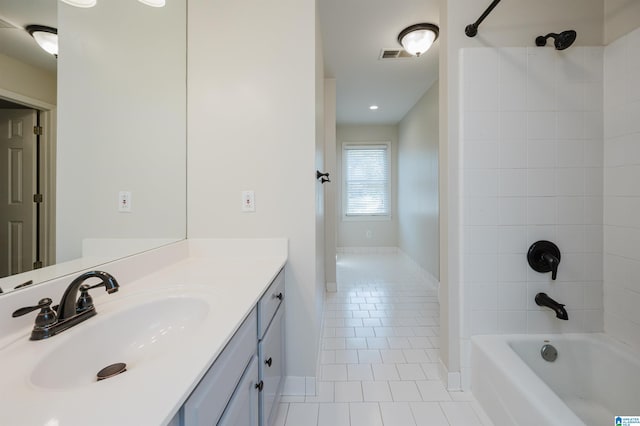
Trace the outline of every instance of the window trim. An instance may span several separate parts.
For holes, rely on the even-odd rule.
[[[392,219],[393,205],[392,182],[393,177],[392,166],[392,145],[390,141],[365,141],[361,142],[342,142],[342,149],[341,153],[342,157],[342,181],[341,186],[342,196],[341,217],[343,221],[389,221]],[[378,148],[385,145],[387,154],[387,177],[386,188],[388,200],[388,213],[383,215],[368,214],[360,215],[347,215],[346,211],[347,205],[347,179],[346,174],[347,157],[346,152],[348,149],[367,148]]]

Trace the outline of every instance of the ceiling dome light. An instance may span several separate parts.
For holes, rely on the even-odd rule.
[[[149,6],[156,7],[164,7],[165,5],[165,0],[138,0],[142,3]]]
[[[35,40],[42,49],[51,54],[57,57],[58,53],[58,40],[57,29],[45,26],[37,25],[28,25],[25,29]]]
[[[428,23],[421,23],[412,25],[402,30],[398,36],[398,41],[408,53],[415,56],[419,56],[427,51],[438,37],[439,33],[439,27],[436,25]]]
[[[379,107],[376,105],[372,105],[368,107],[370,108],[368,109],[373,110],[377,110]]]
[[[72,6],[85,8],[89,8],[94,6],[97,4],[97,0],[62,0],[63,2]]]

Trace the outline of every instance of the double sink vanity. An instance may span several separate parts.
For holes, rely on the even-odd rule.
[[[285,374],[284,335],[286,293],[283,268],[287,259],[287,240],[275,240],[185,240],[98,267],[118,280],[119,288],[112,295],[99,289],[90,291],[97,314],[57,334],[37,340],[30,340],[37,311],[13,319],[10,314],[22,307],[36,305],[40,299],[51,298],[55,304],[76,276],[65,277],[0,297],[0,351],[4,377],[0,386],[0,424],[56,426],[73,425],[160,425],[183,426],[206,425],[270,425],[275,418]],[[97,373],[115,364],[121,369],[108,372],[105,379],[98,380]],[[85,284],[96,284],[89,275]]]

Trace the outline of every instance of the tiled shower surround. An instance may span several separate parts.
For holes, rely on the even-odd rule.
[[[462,364],[463,388],[468,388],[469,337],[479,334],[586,332],[603,331],[603,47],[575,47],[562,51],[548,47],[510,48],[472,48],[462,50],[462,165],[462,288]],[[550,240],[558,245],[562,254],[557,280],[552,282],[550,273],[540,274],[529,267],[525,256],[529,246],[537,240]],[[567,307],[569,321],[558,320],[550,309],[537,307],[533,299],[537,292],[545,292]]]
[[[605,136],[604,149],[605,153],[604,246],[604,269],[605,273],[604,292],[605,331],[614,337],[632,345],[640,354],[640,28],[614,42],[605,48],[605,94],[604,98],[605,112]]]

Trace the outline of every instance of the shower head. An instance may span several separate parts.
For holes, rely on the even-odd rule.
[[[556,50],[563,50],[567,48],[572,45],[575,40],[577,36],[576,31],[572,30],[562,31],[560,34],[550,33],[545,36],[538,36],[535,41],[537,46],[545,46],[547,38],[551,37],[554,38],[554,43]]]

